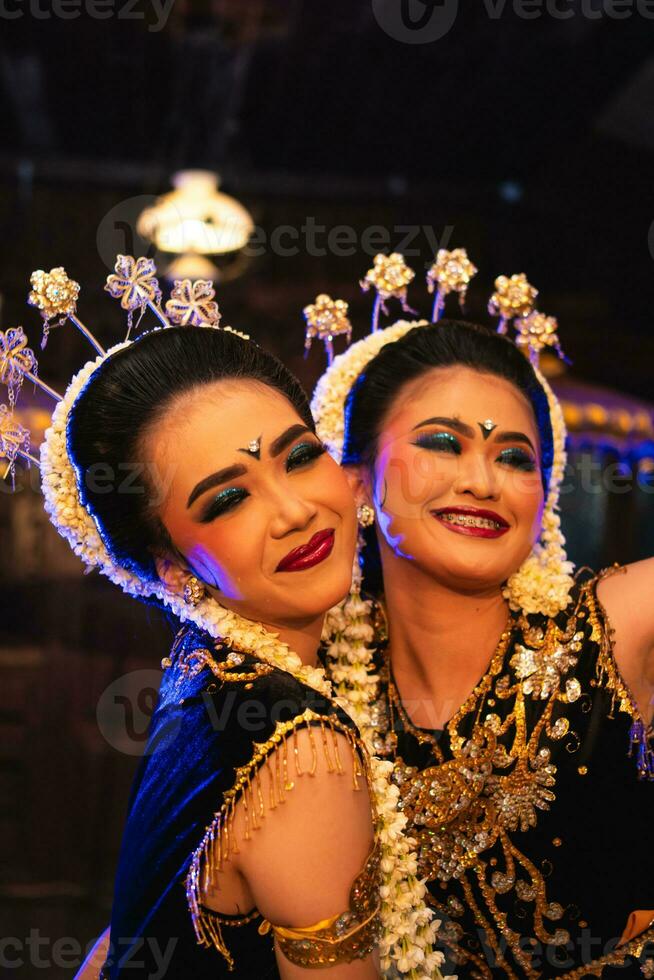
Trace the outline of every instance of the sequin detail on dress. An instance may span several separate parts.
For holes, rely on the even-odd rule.
[[[578,755],[587,731],[596,692],[603,690],[613,709],[629,714],[638,775],[645,780],[651,763],[647,740],[633,729],[643,722],[613,660],[610,627],[595,595],[596,579],[576,588],[575,601],[557,619],[514,613],[483,678],[447,725],[441,737],[412,725],[400,700],[387,657],[381,665],[381,696],[375,710],[380,726],[377,749],[394,762],[394,776],[411,834],[419,842],[419,876],[429,880],[432,904],[445,921],[441,932],[454,959],[454,970],[465,964],[472,977],[538,977],[543,974],[530,948],[566,947],[574,925],[571,908],[549,883],[554,861],[566,861],[561,838],[548,838],[550,851],[539,828],[543,819],[557,812],[558,783],[565,778],[567,794],[571,771],[576,779],[590,780],[587,758]],[[631,944],[617,956],[621,963],[632,948]],[[483,946],[470,938],[483,933]],[[630,750],[625,740],[624,757]]]

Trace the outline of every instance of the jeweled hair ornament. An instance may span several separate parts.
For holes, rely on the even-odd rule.
[[[303,311],[306,323],[305,340],[305,358],[311,348],[314,338],[324,341],[329,365],[333,362],[334,354],[333,337],[344,335],[348,346],[351,341],[352,326],[348,317],[348,303],[340,299],[334,300],[327,294],[319,294],[313,303],[305,307]]]
[[[566,463],[565,443],[567,435],[560,403],[539,368],[539,355],[545,347],[552,348],[559,356],[564,357],[558,337],[556,319],[534,310],[533,304],[538,292],[528,281],[524,273],[509,277],[501,276],[495,281],[495,290],[489,302],[489,310],[500,318],[498,333],[505,334],[512,323],[516,332],[515,342],[529,358],[548,400],[554,443],[553,462],[544,509],[540,536],[530,555],[504,586],[504,595],[512,608],[554,616],[569,603],[573,568],[565,553],[565,541],[560,527],[559,496]],[[350,346],[346,352],[336,357],[317,383],[312,401],[312,408],[318,434],[338,463],[342,458],[344,435],[344,404],[354,381],[376,354],[387,344],[398,340],[415,327],[428,325],[426,320],[409,321],[401,320],[382,330],[377,329],[377,320],[373,317],[372,334]],[[461,300],[476,269],[463,248],[450,251],[440,250],[428,273],[428,286],[437,293],[433,311],[437,321],[443,315],[447,296],[455,291]]]
[[[506,334],[510,323],[515,318],[524,318],[532,312],[535,300],[539,291],[528,282],[524,273],[520,273],[510,276],[499,276],[495,281],[495,291],[490,298],[488,307],[489,313],[500,318],[497,330],[499,334]]]
[[[415,276],[414,271],[407,266],[402,255],[398,253],[393,253],[388,256],[381,253],[375,256],[373,266],[360,282],[361,289],[366,292],[373,287],[376,293],[372,316],[372,332],[377,332],[380,311],[387,315],[388,311],[386,301],[391,298],[398,299],[404,312],[417,312],[407,305],[407,288]]]
[[[435,293],[434,304],[432,310],[432,322],[437,322],[441,317],[447,295],[453,291],[458,294],[459,304],[462,310],[465,302],[468,287],[473,277],[477,274],[478,270],[469,259],[465,249],[458,248],[451,251],[444,249],[438,251],[434,262],[428,271],[426,278],[429,293]]]
[[[126,339],[105,351],[77,316],[78,284],[72,285],[64,269],[59,266],[50,273],[39,272],[33,276],[29,303],[40,308],[46,333],[58,316],[57,327],[72,321],[99,356],[83,365],[70,382],[63,396],[40,380],[36,361],[21,327],[0,334],[0,381],[9,388],[9,405],[0,405],[0,455],[8,460],[11,471],[17,458],[40,465],[44,505],[52,523],[90,570],[96,569],[133,597],[156,598],[184,621],[191,620],[214,636],[226,638],[236,649],[255,650],[262,659],[273,657],[279,666],[301,675],[306,683],[326,692],[328,687],[320,671],[302,665],[298,657],[260,624],[253,623],[224,608],[208,594],[194,607],[161,581],[145,580],[113,561],[102,538],[101,530],[92,513],[81,502],[78,475],[68,452],[66,432],[70,409],[99,366],[110,356],[138,341]],[[155,330],[176,326],[220,328],[248,340],[248,336],[230,327],[218,327],[220,317],[210,281],[176,281],[165,312],[155,267],[151,259],[119,255],[105,287],[127,313],[130,334],[133,314],[139,310],[139,320],[150,309],[158,322]],[[40,450],[40,459],[29,451],[29,433],[12,415],[23,381],[34,382],[57,402]]]
[[[31,280],[32,289],[28,297],[28,303],[40,309],[43,320],[43,332],[41,344],[42,350],[46,347],[51,327],[61,326],[70,320],[99,354],[105,354],[104,349],[76,315],[77,301],[80,289],[79,284],[68,277],[63,267],[55,267],[48,273],[40,269],[32,273]]]
[[[33,463],[39,466],[39,461],[31,452],[31,437],[28,429],[21,425],[15,417],[15,408],[23,383],[27,380],[40,388],[55,401],[61,400],[61,395],[37,377],[38,366],[36,357],[32,349],[27,346],[28,340],[21,326],[0,333],[0,384],[4,384],[8,391],[8,404],[0,404],[0,459],[7,461],[7,466],[2,476],[3,481],[11,474],[13,490],[15,486],[15,464],[18,457],[29,465]]]

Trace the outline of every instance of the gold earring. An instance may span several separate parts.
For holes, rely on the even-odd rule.
[[[369,505],[364,503],[357,508],[357,518],[361,527],[369,527],[373,525],[375,521],[375,513],[373,508]]]
[[[185,603],[194,607],[198,605],[206,595],[204,586],[195,576],[191,576],[184,587],[183,598]]]

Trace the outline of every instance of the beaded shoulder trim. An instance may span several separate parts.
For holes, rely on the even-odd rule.
[[[588,616],[592,629],[591,639],[599,645],[599,653],[596,664],[596,682],[611,693],[611,712],[609,717],[613,717],[616,709],[629,715],[632,721],[630,731],[629,758],[635,758],[639,780],[654,780],[654,729],[644,720],[629,688],[621,675],[614,657],[613,648],[615,630],[612,626],[608,614],[597,595],[596,588],[598,583],[611,575],[626,572],[625,568],[615,565],[606,569],[583,586],[585,602],[589,611]]]
[[[360,780],[365,778],[372,793],[371,778],[364,745],[353,729],[333,715],[321,715],[309,709],[290,720],[277,723],[273,733],[264,743],[254,743],[252,756],[248,763],[237,769],[234,784],[225,794],[221,808],[216,812],[191,860],[186,879],[187,900],[197,940],[200,945],[217,949],[225,959],[230,970],[234,969],[234,961],[222,935],[223,918],[202,905],[202,896],[217,883],[218,875],[232,855],[240,852],[234,824],[237,804],[242,803],[244,822],[243,841],[249,840],[253,831],[259,827],[267,809],[275,810],[295,785],[295,779],[316,773],[320,746],[328,773],[344,773],[336,734],[344,735],[351,749],[353,790],[360,790]],[[288,945],[287,958],[303,965],[310,960],[313,965],[328,965],[371,952],[378,935],[377,926],[378,910],[361,921],[361,910],[369,911],[379,887],[378,841],[372,853],[374,876],[367,865],[353,887],[353,903],[349,912],[328,923],[319,924],[326,931],[324,936],[291,936],[291,929],[288,936],[279,939]],[[302,728],[307,728],[311,747],[311,763],[308,770],[302,770],[296,733]],[[268,771],[269,792],[266,800],[261,781],[261,770],[265,765]]]

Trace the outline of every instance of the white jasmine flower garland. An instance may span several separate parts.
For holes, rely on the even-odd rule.
[[[384,881],[381,891],[383,932],[380,948],[382,971],[387,980],[403,976],[413,980],[426,980],[443,977],[439,968],[444,960],[443,954],[433,949],[440,923],[425,902],[426,884],[417,877],[416,841],[406,833],[407,819],[397,807],[400,791],[390,780],[394,764],[375,756],[378,733],[373,716],[373,703],[377,697],[379,677],[372,672],[374,650],[368,645],[375,639],[371,623],[371,603],[362,599],[359,590],[360,571],[357,561],[355,565],[353,590],[347,599],[328,613],[323,633],[331,666],[330,674],[341,702],[355,722],[373,760],[376,797],[386,797],[384,826],[381,834]]]
[[[503,592],[513,610],[522,610],[526,613],[542,613],[547,616],[554,617],[569,604],[575,566],[567,558],[565,550],[565,538],[560,528],[559,499],[567,459],[566,444],[567,432],[560,403],[548,382],[537,366],[531,363],[536,375],[547,396],[554,443],[553,464],[541,526],[540,538],[523,564],[509,579]]]
[[[560,529],[559,498],[566,462],[565,446],[567,433],[560,404],[546,379],[536,366],[532,365],[548,399],[554,442],[554,456],[546,503],[543,514],[540,538],[523,564],[509,579],[503,591],[512,609],[522,609],[527,613],[539,612],[553,617],[569,604],[573,565],[568,561],[565,551],[565,539]],[[344,412],[345,402],[354,381],[376,354],[387,344],[398,340],[416,327],[427,325],[426,321],[399,321],[387,328],[374,332],[352,345],[334,360],[318,381],[311,405],[319,436],[338,463],[342,460],[344,433]]]

